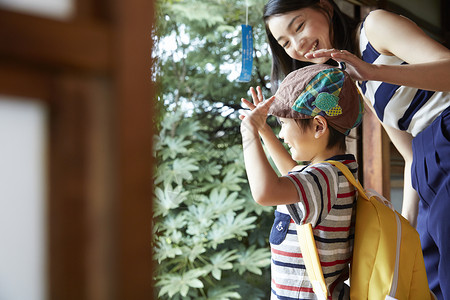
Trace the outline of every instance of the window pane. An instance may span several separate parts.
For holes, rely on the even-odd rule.
[[[21,12],[32,14],[60,19],[65,19],[69,18],[72,14],[74,7],[74,0],[0,0],[0,7]]]
[[[46,267],[46,169],[46,146],[47,142],[46,121],[47,113],[46,108],[42,103],[20,99],[11,100],[0,96],[0,244],[0,299],[18,299],[41,300],[45,299]]]

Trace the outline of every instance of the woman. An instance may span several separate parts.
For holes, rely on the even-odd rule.
[[[405,184],[402,214],[419,230],[430,287],[439,299],[450,299],[450,220],[445,215],[450,209],[450,118],[450,51],[429,37],[411,21],[403,17],[381,10],[370,13],[362,24],[356,24],[340,12],[339,8],[330,0],[303,1],[295,0],[269,0],[264,9],[264,18],[269,43],[273,56],[271,87],[276,90],[281,79],[291,71],[312,63],[328,63],[332,60],[345,63],[346,70],[357,83],[368,107],[374,110],[394,144],[405,159]]]

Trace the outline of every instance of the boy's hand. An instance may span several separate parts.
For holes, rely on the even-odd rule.
[[[256,90],[252,87],[251,86],[250,90],[252,97],[253,103],[243,98],[241,98],[241,100],[243,104],[243,106],[248,108],[252,111],[259,105],[263,103],[264,103],[264,98],[262,94],[261,86],[257,86]],[[267,130],[271,130],[268,126],[265,121],[267,117],[267,113],[266,112],[266,116],[263,121],[262,119],[262,124],[259,124],[258,129],[259,132],[262,133]],[[239,116],[241,120],[244,120],[245,116],[249,114],[249,110],[241,110],[240,112],[240,116]]]
[[[256,88],[256,92],[255,89],[252,87],[250,87],[250,91],[252,96],[253,103],[243,98],[242,97],[242,102],[248,107],[252,110],[259,104],[264,102],[264,98],[262,94],[262,91],[260,86],[257,86]]]
[[[264,129],[265,126],[267,126],[266,121],[269,109],[272,103],[275,99],[274,95],[266,101],[263,101],[259,88],[258,96],[251,87],[252,96],[255,103],[252,103],[245,99],[242,99],[242,102],[251,110],[240,110],[241,115],[239,116],[242,121],[241,126],[241,133],[244,134],[248,133],[257,134]]]

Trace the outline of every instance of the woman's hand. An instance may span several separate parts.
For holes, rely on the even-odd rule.
[[[369,76],[372,74],[376,65],[369,64],[360,59],[355,55],[346,50],[328,49],[321,49],[316,51],[305,54],[305,57],[309,59],[325,57],[333,59],[339,63],[344,62],[346,67],[345,66],[345,71],[351,76],[353,80],[360,81],[370,80]]]

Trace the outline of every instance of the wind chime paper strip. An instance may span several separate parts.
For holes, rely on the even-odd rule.
[[[242,25],[242,66],[239,81],[245,82],[249,82],[251,78],[253,58],[253,47],[252,28],[250,25],[246,25]]]

